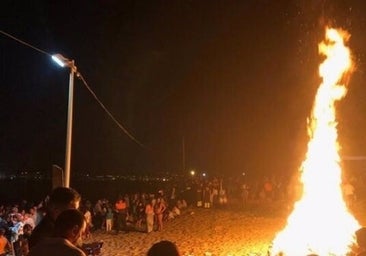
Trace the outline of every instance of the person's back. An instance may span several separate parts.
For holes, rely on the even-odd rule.
[[[54,234],[55,221],[58,215],[65,210],[70,209],[78,209],[81,197],[76,191],[70,188],[62,187],[58,187],[53,190],[50,196],[47,207],[47,212],[46,214],[37,226],[36,226],[28,240],[29,248],[31,248],[37,244],[41,240],[46,237],[50,237]]]
[[[71,243],[67,240],[60,238],[45,238],[45,239],[40,242],[40,243],[33,247],[32,248],[27,256],[39,256],[43,255],[62,256],[85,256],[85,254],[82,250],[77,248]],[[40,248],[39,245],[43,245]]]
[[[47,237],[43,239],[33,247],[30,250],[28,256],[52,255],[53,256],[86,256],[86,254],[79,248],[76,245],[81,238],[83,232],[85,231],[86,223],[84,215],[79,211],[75,209],[69,209],[64,211],[60,214],[56,220],[54,228],[54,236],[50,237]]]

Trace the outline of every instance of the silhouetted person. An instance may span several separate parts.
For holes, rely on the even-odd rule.
[[[55,256],[86,256],[84,251],[77,247],[77,244],[80,240],[82,235],[85,231],[86,225],[86,221],[83,213],[76,209],[69,209],[64,211],[56,218],[54,229],[54,233],[52,237],[48,237],[44,238],[36,245],[30,249],[28,256],[40,256],[44,255]]]
[[[46,237],[53,237],[56,218],[64,211],[68,209],[78,209],[80,203],[81,197],[79,193],[75,190],[71,188],[61,187],[57,187],[52,191],[46,206],[46,213],[40,223],[36,226],[28,240],[29,248],[31,248],[37,244],[41,240]]]
[[[180,256],[180,254],[177,247],[173,242],[167,240],[163,240],[161,241],[156,243],[152,245],[152,246],[148,251],[147,256]]]

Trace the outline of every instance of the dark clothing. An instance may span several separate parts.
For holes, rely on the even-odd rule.
[[[137,219],[140,220],[145,218],[146,217],[145,214],[145,206],[143,205],[138,205],[137,208]]]
[[[32,233],[28,240],[29,248],[31,248],[35,245],[41,240],[46,237],[50,237],[53,236],[54,229],[55,223],[53,219],[49,216],[47,214],[35,228],[32,232]]]
[[[116,216],[116,231],[118,232],[122,230],[126,230],[126,226],[127,210],[127,205],[125,201],[123,200],[118,200],[115,204],[115,208],[117,213]]]
[[[103,219],[104,217],[102,213],[99,212],[95,214],[93,220],[94,228],[97,229],[101,229],[103,224]]]
[[[29,256],[50,256],[48,255],[57,256],[86,256],[85,252],[84,252],[79,248],[78,248],[68,240],[63,238],[59,238],[55,237],[56,238],[48,238],[44,239],[31,249],[28,255]]]
[[[122,212],[117,212],[116,221],[116,229],[117,233],[119,231],[126,231],[127,225],[126,220],[127,216],[127,212],[125,211],[120,211]]]

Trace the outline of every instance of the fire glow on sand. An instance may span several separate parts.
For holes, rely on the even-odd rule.
[[[347,90],[345,86],[353,67],[350,49],[344,45],[350,37],[346,31],[330,28],[326,28],[324,41],[319,44],[319,53],[326,57],[319,67],[319,74],[322,80],[317,92],[311,115],[308,121],[308,131],[309,139],[306,157],[300,168],[303,191],[300,200],[295,203],[294,208],[287,220],[286,227],[276,235],[273,241],[272,250],[272,255],[303,256],[313,254],[321,256],[343,256],[350,252],[350,247],[355,242],[354,233],[361,226],[349,211],[343,198],[341,186],[341,177],[342,171],[340,166],[339,145],[337,141],[337,127],[335,103],[346,95]]]

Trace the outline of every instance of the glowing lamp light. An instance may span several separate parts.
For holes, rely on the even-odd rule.
[[[62,55],[58,54],[54,54],[56,55],[52,55],[52,59],[60,66],[63,67],[65,66],[65,62],[61,59]]]

